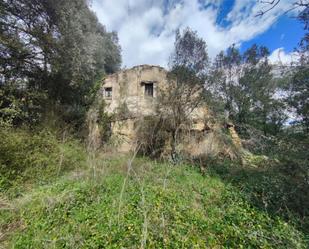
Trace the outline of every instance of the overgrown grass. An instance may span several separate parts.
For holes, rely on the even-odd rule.
[[[9,128],[1,128],[0,133],[0,193],[4,193],[8,196],[13,197],[17,197],[34,185],[43,185],[52,181],[57,177],[75,168],[85,168],[87,156],[85,151],[79,141],[75,140],[65,133],[59,134],[55,131],[50,129],[45,129],[37,131],[32,131],[21,129],[17,130],[13,130]]]
[[[218,177],[227,184],[235,186],[252,205],[260,210],[267,212],[270,216],[279,216],[287,221],[293,220],[299,229],[307,234],[307,239],[309,242],[309,185],[305,178],[301,177],[294,172],[286,172],[282,161],[274,160],[264,156],[257,156],[250,154],[246,160],[248,162],[244,165],[240,165],[234,162],[228,161],[216,161],[208,165],[208,174]]]
[[[90,154],[86,158],[81,146],[71,140],[65,142],[56,138],[46,145],[46,135],[50,141],[52,134],[41,133],[35,139],[22,139],[18,144],[24,153],[29,150],[24,156],[16,148],[10,155],[16,157],[20,163],[30,168],[19,171],[22,180],[9,178],[10,183],[6,188],[16,193],[17,186],[25,186],[26,182],[35,182],[30,188],[21,190],[17,196],[10,191],[2,191],[0,217],[0,240],[3,248],[306,248],[305,235],[295,227],[293,221],[287,222],[275,215],[270,216],[267,212],[253,206],[239,189],[223,181],[218,177],[208,175],[202,176],[198,170],[188,165],[171,166],[171,164],[152,161],[146,158],[135,158],[132,163],[128,156]],[[60,150],[67,158],[59,174],[57,173]],[[28,157],[33,158],[42,157],[46,159],[25,161]],[[15,148],[12,143],[3,148]],[[86,160],[88,167],[82,167]],[[19,165],[16,161],[9,165]],[[39,180],[52,177],[52,180]]]

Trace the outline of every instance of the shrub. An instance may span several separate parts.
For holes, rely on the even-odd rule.
[[[31,182],[45,182],[49,181],[55,176],[59,175],[64,171],[66,171],[76,167],[82,167],[84,164],[86,156],[81,145],[76,140],[69,138],[57,138],[56,134],[50,130],[44,129],[39,132],[22,130],[14,130],[8,128],[0,130],[0,171],[1,175],[0,180],[0,190],[5,191],[23,184],[20,183]]]
[[[136,138],[138,142],[141,146],[140,148],[140,152],[145,155],[155,158],[161,157],[164,152],[165,146],[169,140],[169,135],[167,131],[162,127],[164,126],[163,119],[158,118],[155,116],[148,116],[141,119],[136,122],[137,130],[137,134]]]
[[[42,91],[37,91],[30,89],[15,88],[10,86],[0,86],[0,126],[17,126],[25,124],[30,125],[36,124],[41,121],[43,110],[42,106],[46,100],[46,93]]]

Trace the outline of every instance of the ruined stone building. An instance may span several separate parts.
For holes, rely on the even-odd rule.
[[[104,99],[106,112],[112,114],[120,111],[129,113],[129,118],[115,120],[111,125],[112,134],[117,135],[122,140],[119,146],[119,150],[124,151],[129,151],[132,146],[131,142],[134,140],[136,133],[136,122],[141,118],[155,113],[155,109],[158,98],[159,91],[164,91],[164,87],[168,84],[167,75],[167,71],[163,68],[158,66],[144,65],[140,65],[129,69],[123,70],[108,76],[103,80],[99,95]],[[200,107],[190,114],[193,120],[192,127],[192,131],[196,131],[203,132],[205,129],[205,124],[204,119],[207,114],[207,108],[205,107]],[[208,135],[204,137],[207,140],[191,143],[187,144],[191,152],[198,154],[205,150],[205,146],[215,146]],[[203,146],[200,145],[201,142],[203,143]]]
[[[133,139],[135,135],[135,121],[142,117],[154,114],[159,91],[164,91],[164,87],[168,84],[167,79],[167,71],[163,68],[158,66],[140,65],[141,66],[136,66],[130,69],[120,71],[107,77],[102,84],[101,94],[106,104],[106,111],[111,114],[117,112],[122,108],[126,108],[123,111],[130,113],[131,118],[123,120],[118,120],[112,124],[112,132],[121,136],[124,140],[129,141]],[[204,125],[202,121],[202,116],[206,110],[199,109],[199,110],[192,113],[196,121],[191,129],[203,129]],[[126,151],[130,146],[129,142],[123,144],[122,148]]]

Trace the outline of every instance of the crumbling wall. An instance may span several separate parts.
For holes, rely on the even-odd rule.
[[[108,99],[109,98],[105,99],[107,106],[106,111],[110,113],[114,113],[118,107],[125,103],[132,115],[137,116],[149,115],[153,113],[155,107],[156,99],[159,88],[162,88],[167,82],[166,76],[167,72],[163,68],[155,66],[144,65],[131,68],[133,69],[124,70],[109,76],[105,79],[102,85],[101,94],[102,92],[102,98],[104,98],[103,93],[105,88],[112,87],[112,98]],[[145,96],[144,88],[142,84],[144,82],[153,82],[154,93],[153,97]]]
[[[143,117],[155,114],[155,110],[158,99],[159,92],[165,90],[168,83],[167,78],[167,71],[162,67],[146,65],[142,65],[125,70],[120,71],[107,77],[102,83],[99,97],[104,99],[106,112],[114,116],[111,126],[112,133],[118,140],[118,149],[121,151],[128,151],[132,148],[132,144],[135,140],[138,120]],[[211,133],[210,129],[205,122],[205,117],[210,115],[206,106],[200,106],[193,111],[190,115],[193,120],[189,129],[194,133],[205,135],[202,140],[200,137],[197,142],[190,137],[181,145],[183,149],[193,154],[201,154],[205,150],[213,150],[218,144],[216,139]],[[153,82],[153,97],[145,95],[144,83],[148,83]],[[237,146],[241,145],[239,138],[233,127],[228,126],[233,140]],[[112,96],[108,97],[104,96],[104,89],[112,87]],[[204,132],[208,129],[207,134]]]

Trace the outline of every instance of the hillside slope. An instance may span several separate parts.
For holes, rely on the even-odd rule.
[[[88,166],[84,168],[77,168],[58,177],[48,183],[34,185],[16,197],[8,196],[6,192],[2,192],[0,220],[1,235],[0,242],[3,248],[306,248],[305,235],[294,227],[292,223],[288,223],[277,217],[272,217],[265,212],[251,206],[239,190],[216,177],[207,175],[203,176],[194,168],[188,165],[173,166],[167,163],[160,163],[144,158],[131,158],[127,156],[111,155],[88,155],[87,162]]]

